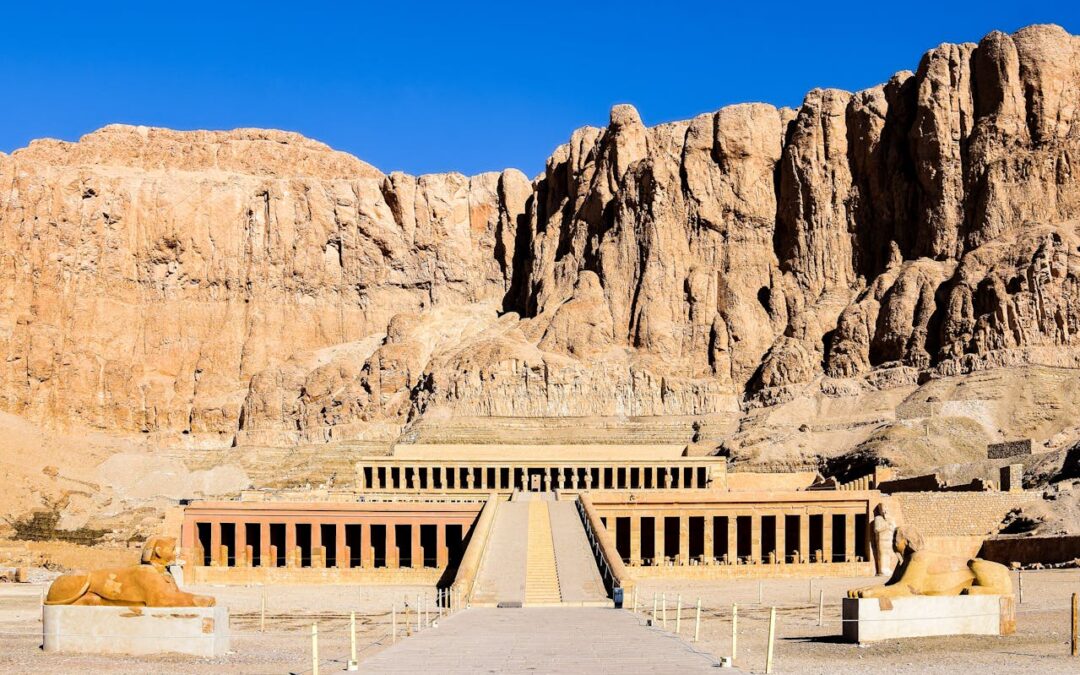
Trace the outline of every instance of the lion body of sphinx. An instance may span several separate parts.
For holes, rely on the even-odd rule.
[[[141,564],[127,567],[68,573],[60,576],[51,585],[45,600],[45,605],[134,606],[159,607],[206,607],[216,605],[213,597],[191,594],[181,590],[165,566],[175,561],[175,539],[157,537],[148,541],[144,547]]]

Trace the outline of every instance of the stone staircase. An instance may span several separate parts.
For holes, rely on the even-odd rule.
[[[547,606],[560,604],[562,599],[559,582],[548,504],[547,500],[533,500],[528,503],[528,536],[524,606]]]
[[[611,603],[599,573],[574,501],[554,501],[550,493],[519,493],[509,501],[500,505],[480,566],[470,603],[476,607],[581,606],[611,607]]]

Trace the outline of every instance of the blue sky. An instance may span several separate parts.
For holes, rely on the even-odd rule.
[[[732,103],[754,101],[796,106],[811,87],[864,88],[885,80],[895,71],[916,68],[921,53],[942,42],[976,41],[992,29],[1011,31],[1032,23],[1053,22],[1080,33],[1080,2],[797,2],[596,2],[392,2],[366,3],[189,1],[171,3],[10,3],[5,9],[0,45],[0,151],[9,152],[40,136],[72,140],[105,124],[119,122],[179,128],[273,127],[297,131],[354,154],[385,171],[399,169],[414,173],[456,170],[469,174],[512,166],[532,175],[541,170],[546,156],[579,125],[605,125],[611,104],[634,103],[648,125],[682,119]]]

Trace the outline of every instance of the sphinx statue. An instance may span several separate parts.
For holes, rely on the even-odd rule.
[[[176,539],[169,537],[152,537],[144,544],[140,564],[122,568],[115,568],[83,572],[71,572],[60,576],[51,584],[44,605],[132,606],[159,607],[208,607],[216,605],[213,597],[196,595],[181,591],[166,567],[176,560]]]
[[[1000,564],[976,558],[970,559],[925,550],[925,543],[918,531],[909,526],[902,526],[896,529],[893,539],[893,548],[900,562],[887,583],[848,590],[848,598],[892,598],[921,595],[942,596],[969,595],[1011,595],[1013,591],[1008,569]]]

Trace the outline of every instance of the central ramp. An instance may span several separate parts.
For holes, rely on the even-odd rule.
[[[470,603],[474,607],[496,607],[511,608],[557,606],[562,605],[599,607],[612,607],[611,603],[599,572],[574,500],[554,501],[550,493],[519,493],[499,507],[481,562]]]
[[[492,609],[471,608],[441,620],[438,627],[403,640],[361,663],[361,672],[466,674],[483,673],[617,673],[624,675],[663,673],[695,674],[715,672],[713,656],[695,651],[674,635],[640,625],[636,616],[625,610],[559,607],[555,608]]]

